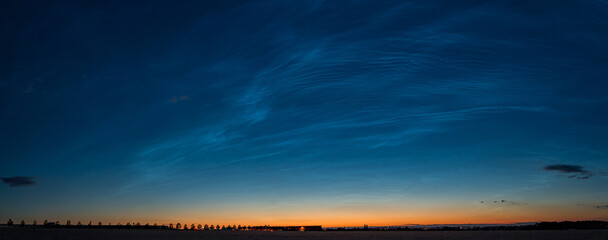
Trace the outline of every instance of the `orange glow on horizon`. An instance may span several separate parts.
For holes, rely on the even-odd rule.
[[[259,226],[267,225],[276,226],[295,226],[318,225],[325,227],[360,227],[364,225],[373,226],[395,226],[449,224],[510,224],[526,222],[559,221],[608,220],[605,211],[598,211],[593,208],[568,205],[527,205],[496,207],[481,206],[473,204],[468,204],[446,206],[415,204],[409,204],[404,207],[400,206],[323,206],[294,208],[278,206],[267,207],[245,206],[207,209],[199,208],[147,209],[140,211],[130,211],[118,212],[108,215],[109,211],[90,212],[72,216],[66,216],[57,219],[49,217],[49,221],[56,220],[63,222],[67,220],[87,222],[91,221],[95,222],[112,223],[138,222],[142,224],[170,224],[183,223],[191,224]],[[133,218],[124,216],[134,216]]]

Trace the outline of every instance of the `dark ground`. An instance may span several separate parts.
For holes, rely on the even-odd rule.
[[[512,231],[466,231],[458,232],[442,231],[432,232],[428,231],[422,232],[345,232],[251,232],[189,231],[145,230],[105,229],[52,229],[0,228],[0,240],[38,240],[103,239],[144,239],[148,240],[161,239],[184,240],[196,239],[251,240],[262,240],[285,239],[295,240],[314,239],[332,239],[347,240],[370,239],[402,239],[419,240],[442,239],[459,240],[463,239],[488,240],[501,240],[522,239],[545,240],[608,240],[608,230],[550,230]]]

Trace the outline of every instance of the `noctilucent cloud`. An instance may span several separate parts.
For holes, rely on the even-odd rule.
[[[263,225],[318,224],[329,226],[391,225],[445,223],[502,223],[573,220],[608,220],[608,43],[608,1],[582,1],[322,1],[199,1],[93,2],[1,1],[0,6],[0,162],[0,219],[80,221]]]

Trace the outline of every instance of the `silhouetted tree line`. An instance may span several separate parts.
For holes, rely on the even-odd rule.
[[[19,225],[15,225],[12,219],[9,219],[5,225],[9,227],[29,227],[52,228],[94,228],[117,229],[152,229],[175,230],[190,230],[213,231],[473,231],[496,230],[556,230],[579,229],[608,229],[608,221],[579,221],[549,222],[542,222],[534,224],[522,225],[488,226],[448,226],[414,227],[397,226],[389,227],[369,227],[366,225],[360,228],[356,227],[352,228],[335,228],[323,229],[322,226],[271,226],[267,225],[261,226],[247,226],[235,225],[229,226],[221,225],[182,224],[180,223],[165,225],[152,224],[146,223],[142,225],[140,222],[129,222],[122,224],[119,222],[115,224],[109,223],[105,225],[101,222],[95,224],[91,221],[84,225],[79,221],[74,226],[69,219],[63,225],[58,221],[53,222],[45,219],[42,225],[38,225],[35,220],[30,224],[26,224],[24,220],[20,221]]]
[[[568,221],[563,222],[542,222],[534,225],[535,229],[540,230],[553,230],[574,229],[608,229],[608,222],[604,221],[578,221],[574,222]]]
[[[156,223],[152,224],[146,223],[142,225],[140,222],[128,222],[124,224],[119,222],[115,224],[109,223],[104,225],[101,221],[95,224],[91,221],[86,225],[79,221],[74,226],[70,220],[66,220],[64,224],[62,224],[58,221],[49,221],[45,219],[43,225],[37,225],[37,221],[34,221],[29,225],[22,220],[19,225],[21,227],[30,227],[53,228],[98,228],[121,229],[156,229],[177,230],[181,230],[226,231],[270,230],[277,227],[263,226],[258,226],[254,227],[250,226],[232,225],[211,225],[205,224],[204,226],[200,224],[196,225],[192,224],[170,223],[168,226],[163,224],[159,225]],[[14,226],[14,221],[10,218],[7,222],[6,226]]]
[[[124,225],[119,222],[119,223],[113,225],[109,223],[105,226],[101,221],[94,225],[92,221],[85,225],[78,221],[76,225],[73,225],[71,221],[67,220],[64,225],[57,221],[49,221],[45,219],[42,225],[38,225],[36,220],[33,221],[32,224],[27,225],[23,219],[19,225],[21,227],[30,227],[53,228],[105,228],[128,229],[169,229],[169,227],[164,225],[159,225],[155,223],[151,225],[147,223],[145,225],[141,225],[139,222],[135,223],[131,223],[129,222]],[[12,219],[9,219],[6,225],[9,226],[14,226]]]

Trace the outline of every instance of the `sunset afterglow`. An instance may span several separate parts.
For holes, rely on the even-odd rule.
[[[3,1],[0,5],[1,19],[0,110],[0,219],[30,222],[56,221],[118,223],[303,226],[318,225],[325,227],[505,223],[552,221],[608,220],[608,6],[605,1],[516,1],[206,1]]]

